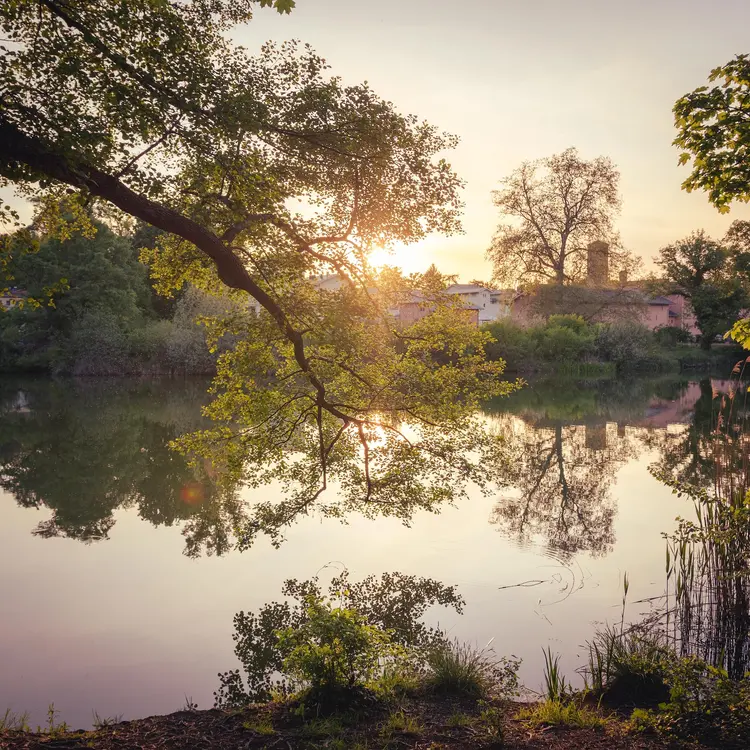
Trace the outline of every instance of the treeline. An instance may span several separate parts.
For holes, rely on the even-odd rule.
[[[578,314],[550,315],[545,323],[534,326],[522,327],[509,321],[498,321],[484,325],[495,340],[485,348],[490,359],[504,359],[510,372],[569,371],[573,374],[594,374],[608,371],[643,371],[656,372],[708,364],[711,356],[693,347],[679,347],[692,338],[687,332],[675,327],[663,328],[653,332],[641,323],[627,319],[614,323],[590,323]]]
[[[172,299],[157,296],[150,283],[147,266],[139,262],[139,248],[154,242],[154,229],[143,228],[130,237],[119,236],[104,224],[96,223],[97,233],[92,239],[78,233],[66,240],[49,239],[41,243],[38,251],[20,254],[14,261],[12,272],[14,286],[27,293],[31,301],[0,313],[0,372],[37,372],[51,374],[96,375],[148,375],[213,374],[217,356],[209,351],[200,318],[225,311],[227,303],[189,287],[182,288]]]

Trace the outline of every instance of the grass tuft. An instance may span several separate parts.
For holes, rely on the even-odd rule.
[[[93,727],[98,730],[109,727],[122,722],[123,720],[123,715],[121,714],[109,717],[101,717],[95,709],[93,712]]]
[[[561,671],[559,665],[560,655],[552,653],[549,647],[543,650],[545,664],[543,669],[545,696],[548,701],[559,702],[564,702],[569,696],[571,692],[571,688]]]
[[[0,731],[12,731],[27,732],[31,730],[28,722],[29,718],[28,712],[17,714],[9,709],[6,709],[3,715],[0,715]]]
[[[467,726],[472,723],[472,718],[464,713],[455,711],[450,715],[446,721],[446,725],[453,728],[458,727],[462,727]]]
[[[588,666],[583,671],[583,676],[588,688],[598,695],[603,695],[608,704],[619,705],[654,706],[669,699],[669,689],[666,683],[668,664],[673,657],[658,635],[645,629],[635,628],[623,632],[622,628],[609,626],[598,631],[588,646],[589,653]]]
[[[442,643],[428,654],[427,661],[428,672],[427,685],[436,692],[445,693],[478,699],[485,697],[494,689],[506,692],[512,692],[517,684],[516,673],[518,663],[498,658],[493,649],[486,647],[482,649],[456,641]]]
[[[386,720],[382,728],[382,734],[386,736],[397,733],[412,735],[420,735],[423,731],[423,726],[417,719],[401,710],[391,713]]]
[[[275,734],[275,730],[270,720],[266,719],[262,719],[255,722],[247,721],[243,723],[243,728],[263,736],[269,736]]]
[[[594,710],[586,706],[579,705],[574,702],[564,703],[560,701],[552,701],[548,700],[528,708],[521,709],[518,714],[518,718],[533,727],[544,727],[559,726],[580,728],[601,729],[606,728],[607,720]]]

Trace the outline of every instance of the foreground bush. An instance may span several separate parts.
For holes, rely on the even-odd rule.
[[[294,690],[305,690],[316,704],[332,707],[339,702],[345,703],[349,694],[382,676],[388,665],[407,658],[406,649],[394,642],[391,633],[368,623],[362,615],[353,610],[335,606],[330,602],[312,595],[308,597],[304,623],[296,627],[289,627],[277,632],[277,649],[283,655],[282,672],[290,678]]]
[[[644,628],[632,628],[626,631],[610,626],[597,631],[592,641],[588,642],[588,665],[581,671],[588,688],[611,705],[654,706],[669,698],[668,674],[675,657],[668,649],[659,635]]]
[[[478,699],[485,697],[494,692],[506,697],[516,694],[518,687],[517,671],[520,663],[516,660],[500,657],[489,647],[481,649],[454,640],[442,643],[433,648],[427,655],[427,684],[437,692]]]
[[[630,725],[634,731],[654,731],[671,737],[720,748],[747,748],[750,743],[750,674],[738,680],[731,679],[724,670],[718,669],[695,657],[685,657],[673,660],[667,679],[670,689],[670,696],[668,701],[651,710],[636,709],[631,716]]]
[[[497,657],[491,648],[478,649],[447,640],[443,632],[428,627],[420,620],[426,609],[435,604],[452,607],[460,612],[464,602],[454,588],[429,579],[389,572],[378,578],[371,576],[358,583],[350,582],[346,571],[331,581],[328,596],[323,596],[318,580],[287,581],[282,592],[291,600],[266,604],[257,614],[240,612],[235,618],[235,651],[245,671],[244,680],[237,669],[220,675],[221,685],[215,695],[217,708],[237,708],[252,702],[265,702],[276,696],[287,698],[293,696],[317,712],[335,710],[366,700],[390,700],[420,688],[476,699],[488,697],[506,698],[516,693],[518,660]]]

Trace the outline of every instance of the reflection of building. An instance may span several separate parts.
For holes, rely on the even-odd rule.
[[[9,309],[16,306],[26,299],[29,293],[12,287],[4,292],[0,292],[0,308]]]
[[[586,424],[584,428],[585,432],[585,447],[595,451],[605,450],[607,446],[607,423],[600,424]]]
[[[655,397],[651,399],[642,418],[635,420],[628,421],[628,424],[637,427],[656,428],[665,429],[671,425],[688,424],[692,421],[696,405],[702,394],[701,384],[697,381],[690,381],[677,398],[670,400]],[[711,379],[711,386],[715,391],[724,392],[729,389],[729,382],[724,380]]]

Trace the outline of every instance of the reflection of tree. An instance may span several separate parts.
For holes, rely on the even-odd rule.
[[[610,491],[616,471],[634,454],[634,443],[625,437],[612,435],[601,422],[582,426],[564,426],[559,422],[553,427],[540,428],[509,418],[507,422],[510,455],[507,475],[503,480],[515,491],[500,500],[493,510],[492,521],[517,538],[525,541],[538,536],[544,537],[550,549],[565,557],[585,550],[595,554],[606,554],[614,544],[613,522],[616,510]]]
[[[539,380],[512,394],[507,399],[499,399],[487,405],[486,410],[490,412],[513,413],[538,426],[553,427],[557,424],[581,424],[593,420],[631,424],[639,422],[655,399],[675,400],[687,386],[688,380],[669,376],[659,378],[610,378],[585,381],[556,378]]]
[[[242,514],[235,498],[225,504],[227,491],[220,492],[206,472],[198,472],[189,466],[185,458],[169,448],[169,442],[184,431],[201,425],[200,405],[204,398],[204,384],[162,387],[155,384],[116,387],[106,383],[82,384],[42,382],[21,388],[6,385],[0,392],[0,485],[24,507],[47,508],[53,513],[49,519],[40,523],[34,533],[45,537],[64,536],[88,542],[106,538],[115,522],[114,511],[124,507],[136,507],[141,518],[155,525],[171,525],[182,520],[187,554],[198,555],[203,548],[221,555],[230,545],[231,530]]]
[[[659,431],[646,436],[645,441],[648,446],[659,451],[659,458],[651,469],[656,475],[683,485],[704,488],[711,486],[716,480],[716,459],[720,460],[724,471],[739,478],[743,476],[748,458],[748,444],[743,438],[746,431],[747,406],[746,401],[746,387],[706,378],[691,386],[699,390],[699,395],[694,404],[690,422],[683,431]]]

